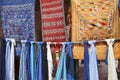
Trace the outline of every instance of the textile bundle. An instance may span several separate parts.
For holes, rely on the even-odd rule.
[[[66,41],[65,25],[64,12],[63,4],[63,0],[40,0],[41,10],[42,17],[41,15],[42,23],[42,35],[43,41]]]

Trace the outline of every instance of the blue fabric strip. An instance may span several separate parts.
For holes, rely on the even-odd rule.
[[[10,40],[5,41],[7,42],[6,49],[5,61],[6,69],[5,68],[6,71],[5,80],[10,80],[10,47],[11,43],[10,45]],[[8,68],[8,66],[9,66],[9,67]]]
[[[86,40],[84,43],[84,80],[89,80],[89,60],[88,47],[88,42]]]
[[[27,75],[26,72],[27,74],[26,67],[26,53],[27,55],[26,50],[26,41],[22,41],[22,47],[20,59],[20,65],[19,76],[19,80],[27,80]]]
[[[90,41],[88,42],[90,45],[89,58],[89,70],[90,80],[99,80],[98,69],[97,58],[95,45],[96,41]]]
[[[0,55],[0,80],[5,80],[5,53],[6,47],[6,43],[5,39],[2,39],[1,42]]]
[[[31,49],[30,58],[31,70],[31,80],[36,80],[36,59],[35,46],[34,42],[31,42]]]
[[[68,80],[74,80],[75,79],[74,72],[74,62],[72,50],[73,43],[71,42],[67,42],[68,48],[68,55],[67,59],[69,56],[69,64],[67,65],[70,65],[66,68],[68,68],[68,73],[67,74]]]
[[[30,65],[30,48],[31,46],[30,41],[27,41],[26,45],[27,47],[27,53],[26,51],[27,55],[26,59],[27,67],[27,80],[31,80],[31,74],[30,70],[31,72]]]
[[[61,44],[63,45],[62,52],[62,54],[61,54],[59,63],[58,68],[56,73],[55,80],[60,80],[62,78],[64,80],[68,79],[67,78],[66,71],[66,56],[65,49],[66,51],[65,47],[66,43]]]
[[[38,45],[38,50],[37,63],[37,64],[36,68],[37,66],[36,71],[37,74],[35,75],[37,75],[36,80],[43,80],[42,75],[42,46],[43,42],[39,42]]]

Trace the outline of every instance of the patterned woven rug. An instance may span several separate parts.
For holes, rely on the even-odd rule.
[[[51,42],[56,41],[66,41],[66,37],[65,24],[64,13],[63,2],[65,1],[61,0],[40,0],[41,11],[42,17],[42,35],[43,41],[49,41]]]
[[[6,38],[14,38],[16,40],[27,40],[25,39],[31,40],[35,40],[35,33],[34,28],[35,30],[34,23],[34,4],[25,4],[21,5],[13,5],[3,6],[2,9],[2,24],[3,36]]]
[[[12,38],[16,40],[35,40],[35,30],[34,15],[34,3],[30,3],[20,4],[16,3],[18,4],[16,6],[14,2],[13,5],[8,5],[10,4],[4,5],[2,6],[1,15],[2,13],[1,19],[2,17],[2,34],[4,38]],[[15,49],[16,51],[16,55],[20,55],[21,51],[21,44],[19,43],[17,43]]]

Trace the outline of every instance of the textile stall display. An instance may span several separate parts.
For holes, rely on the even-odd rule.
[[[120,0],[0,0],[0,80],[120,80],[120,56],[119,52],[120,44],[120,29],[119,24],[120,26],[119,14]]]
[[[58,65],[56,73],[55,72],[56,76],[54,78],[53,73],[53,68],[54,70],[53,63],[53,55],[56,55],[51,53],[50,45],[55,43],[53,43],[47,42],[46,44],[42,42],[29,41],[23,40],[20,41],[22,45],[21,53],[20,57],[19,72],[19,77],[15,74],[15,70],[17,69],[14,68],[15,64],[15,51],[14,53],[15,48],[14,47],[16,42],[14,39],[10,39],[9,38],[5,39],[2,39],[2,44],[0,47],[0,55],[4,58],[0,58],[0,65],[1,63],[0,69],[0,79],[15,80],[16,80],[15,76],[17,76],[19,80],[23,79],[24,80],[45,80],[43,79],[59,80],[61,79],[66,80],[75,80],[75,79],[77,75],[75,75],[76,67],[73,65],[75,61],[73,55],[73,51],[72,49],[75,44],[76,43],[68,42],[63,42],[59,43],[59,45],[62,44],[62,51],[60,55],[60,59]],[[92,41],[84,41],[84,49],[86,50],[84,53],[85,56],[84,57],[85,60],[84,65],[84,80],[103,80],[98,76],[101,76],[99,68],[100,63],[98,63],[98,59],[97,57],[98,55],[96,51],[96,46],[94,45],[98,42],[94,40]],[[110,80],[114,80],[112,79],[118,80],[116,68],[115,63],[115,59],[114,57],[113,46],[111,45],[115,44],[116,41],[113,39],[107,39],[105,40],[108,46],[108,57],[107,55],[108,63],[108,79]],[[88,52],[88,47],[90,44],[90,49]],[[45,53],[44,51],[45,49],[42,49],[46,47],[46,51]],[[2,63],[3,61],[5,64]],[[46,62],[47,64],[44,65]],[[36,47],[37,45],[37,49]],[[4,50],[3,48],[4,46]],[[43,58],[44,56],[44,60]],[[46,65],[48,66],[44,66]],[[104,75],[106,75],[105,73]],[[44,55],[45,54],[47,55]],[[9,66],[11,67],[8,67]],[[111,74],[112,73],[114,74]],[[3,75],[4,74],[6,75]]]
[[[74,42],[78,42],[84,40],[98,40],[112,38],[119,38],[118,23],[118,0],[71,0],[72,8],[72,41]],[[100,43],[100,44],[96,46],[98,55],[99,54],[101,54],[102,55],[98,56],[99,59],[104,60],[105,58],[106,49],[106,44],[102,43]],[[75,45],[74,48],[73,52],[75,53],[74,56],[75,59],[83,59],[83,54],[79,55],[79,53],[83,53],[83,46]],[[119,53],[118,48],[120,45],[120,43],[116,44],[115,43],[114,47],[116,58],[116,59],[120,58],[120,56],[117,54]],[[101,49],[103,50],[100,50]]]

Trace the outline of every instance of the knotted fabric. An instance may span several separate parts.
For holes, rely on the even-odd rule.
[[[68,54],[69,60],[68,73],[67,74],[68,80],[74,80],[75,79],[74,72],[74,63],[73,54],[72,50],[73,44],[72,42],[69,42],[67,43],[68,47]]]
[[[60,55],[60,60],[58,66],[57,72],[56,73],[55,80],[61,80],[61,76],[62,78],[62,80],[67,80],[67,76],[65,75],[67,75],[66,70],[66,51],[65,53],[66,48],[65,50],[66,43],[62,43],[63,47],[61,57]]]
[[[84,43],[84,80],[89,80],[89,60],[88,47],[88,42],[86,40]]]
[[[53,64],[52,55],[50,47],[50,43],[48,41],[47,46],[47,54],[48,66],[48,73],[49,77],[48,75],[49,79],[50,80],[52,80],[52,76]]]
[[[6,63],[5,62],[6,65],[5,71],[6,70],[5,80],[10,80],[10,49],[11,41],[10,40],[6,40],[7,43],[6,48],[6,50],[5,61]],[[8,68],[8,66],[9,66],[9,67]]]
[[[88,42],[90,45],[89,58],[89,70],[90,80],[99,80],[98,73],[98,68],[97,61],[96,50],[95,45],[96,41],[90,41]]]
[[[115,66],[115,60],[113,50],[114,39],[106,39],[106,40],[108,47],[108,80],[118,80],[117,75],[117,74]]]
[[[22,48],[20,58],[20,65],[19,76],[19,80],[27,80],[27,76],[26,72],[27,74],[26,67],[26,54],[27,56],[26,49],[26,41],[22,40],[21,42],[22,44]]]
[[[38,76],[36,77],[37,79],[35,80],[43,80],[42,77],[42,44],[44,43],[40,42],[38,44],[38,52],[37,56],[38,54],[37,59],[37,67],[36,65],[37,69],[36,72],[38,73],[36,75]]]
[[[36,66],[35,53],[35,46],[34,41],[31,41],[31,51],[30,58],[31,70],[31,80],[36,80]]]

